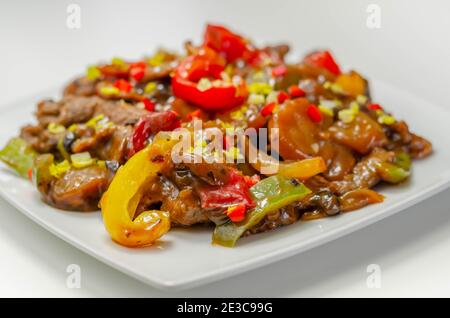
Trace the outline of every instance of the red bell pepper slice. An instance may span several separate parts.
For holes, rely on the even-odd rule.
[[[171,131],[181,126],[181,122],[179,116],[176,112],[172,111],[164,111],[162,112],[154,112],[144,115],[139,121],[134,128],[134,129],[131,141],[132,143],[132,148],[129,153],[129,158],[133,155],[144,148],[151,134],[155,134],[160,131]]]
[[[245,39],[222,26],[208,24],[206,30],[204,37],[204,45],[205,45],[224,55],[228,62],[232,62],[247,55],[251,51],[249,48],[248,43]]]
[[[199,194],[202,208],[206,209],[213,208],[221,208],[239,205],[243,205],[247,207],[253,207],[254,203],[250,196],[249,186],[243,175],[239,171],[231,170],[228,182],[222,186],[209,186],[199,189]]]
[[[333,57],[329,51],[319,51],[312,53],[305,57],[304,62],[307,64],[321,68],[323,68],[336,75],[340,75],[341,71],[339,66],[335,61]]]
[[[224,83],[220,86],[214,86],[205,90],[201,90],[197,86],[198,81],[202,78],[220,79],[220,75],[226,65],[226,61],[216,52],[210,48],[204,47],[195,55],[187,57],[178,67],[172,79],[172,88],[174,95],[186,101],[196,105],[206,110],[215,111],[229,109],[242,104],[247,96],[247,91],[244,80],[240,85],[236,86],[231,83]]]

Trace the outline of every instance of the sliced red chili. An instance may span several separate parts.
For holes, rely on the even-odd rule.
[[[340,75],[341,71],[339,65],[337,64],[329,51],[318,51],[313,53],[312,53],[305,57],[304,62],[307,64],[321,68],[323,68],[336,75]]]
[[[192,121],[195,118],[199,118],[201,114],[201,113],[200,109],[198,109],[188,114],[187,115],[186,117],[188,121]]]
[[[275,67],[272,69],[272,75],[275,77],[280,77],[286,75],[288,70],[286,66],[284,65],[280,65]]]
[[[206,209],[213,208],[221,208],[238,205],[243,205],[249,207],[255,206],[249,194],[249,187],[242,174],[236,170],[232,170],[228,179],[228,183],[222,186],[213,186],[209,185],[199,188],[199,195],[202,208]]]
[[[247,41],[240,36],[234,33],[222,26],[208,24],[206,30],[204,37],[204,45],[205,45],[224,55],[228,62],[232,62],[239,58],[243,58],[249,50],[248,48]]]
[[[29,168],[27,172],[28,178],[32,183],[33,177],[33,169],[31,168]]]
[[[289,87],[288,90],[289,95],[293,98],[303,97],[305,96],[305,92],[296,85],[293,85]]]
[[[271,115],[276,105],[275,101],[264,106],[261,110],[261,114],[266,117],[267,116]]]
[[[307,114],[310,119],[314,122],[320,122],[322,119],[322,115],[320,111],[316,105],[312,104],[310,104],[307,109]]]
[[[146,66],[145,62],[135,62],[137,63],[132,63],[130,66],[129,74],[131,78],[138,82],[143,78],[145,74]]]
[[[123,79],[119,79],[115,81],[114,86],[120,90],[121,92],[128,93],[132,90],[133,86],[127,81]]]
[[[129,154],[130,157],[136,153],[144,148],[147,143],[149,137],[153,134],[155,134],[160,131],[171,131],[181,126],[181,122],[179,116],[176,112],[172,111],[164,111],[162,112],[154,112],[144,115],[135,126],[132,137],[132,148]]]
[[[366,107],[370,110],[383,110],[382,106],[378,104],[372,103],[370,104]]]
[[[289,100],[289,94],[283,91],[280,91],[277,97],[278,103],[280,104],[284,103],[288,98]]]
[[[226,213],[232,222],[240,222],[244,220],[246,213],[246,206],[242,204],[234,206],[232,206],[227,208]]]
[[[155,110],[155,105],[152,101],[147,98],[143,98],[142,101],[143,105],[144,103],[144,108],[149,111],[152,112]]]
[[[172,79],[172,88],[174,95],[184,100],[200,107],[206,110],[216,111],[229,109],[242,104],[247,96],[247,89],[244,81],[240,84],[236,86],[231,83],[224,82],[218,86],[211,86],[210,88],[202,89],[198,87],[198,81],[203,78],[220,79],[220,74],[224,69],[226,62],[218,53],[209,48],[205,47],[195,55],[190,56],[180,63]]]

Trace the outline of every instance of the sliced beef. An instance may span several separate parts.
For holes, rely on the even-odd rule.
[[[64,90],[64,96],[72,95],[81,96],[92,96],[96,94],[96,86],[98,82],[99,81],[95,81],[89,80],[85,77],[81,77],[76,79],[67,85]]]
[[[59,179],[49,179],[50,183],[39,185],[43,200],[47,203],[59,209],[77,211],[91,211],[98,210],[98,203],[102,195],[106,190],[113,175],[105,168],[96,165],[80,169],[71,169]]]

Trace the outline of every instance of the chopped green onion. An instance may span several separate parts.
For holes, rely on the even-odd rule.
[[[50,133],[55,134],[63,133],[65,131],[65,127],[61,125],[54,123],[50,123],[47,128]]]
[[[86,75],[87,79],[92,81],[95,80],[101,76],[101,73],[99,69],[95,66],[90,66],[87,68]]]
[[[119,95],[120,91],[117,87],[111,86],[104,86],[100,88],[100,92],[102,95],[111,96],[115,95]]]
[[[121,67],[126,65],[126,62],[121,58],[117,57],[113,57],[111,63],[116,66],[120,66]]]
[[[160,66],[164,61],[165,59],[165,54],[161,52],[158,52],[155,54],[147,60],[148,64],[154,67]]]
[[[260,94],[257,94],[253,93],[249,95],[248,99],[248,103],[251,104],[257,105],[258,104],[263,104],[265,103],[265,99],[264,95]]]
[[[157,84],[154,82],[151,82],[147,83],[144,89],[144,92],[147,94],[149,94],[153,92],[157,89]]]
[[[255,94],[259,94],[268,95],[273,89],[271,85],[267,83],[256,82],[251,84],[248,87],[249,92]]]
[[[59,178],[71,168],[69,161],[65,160],[57,164],[54,164],[54,163],[50,165],[49,170],[51,175],[57,178]]]
[[[82,168],[93,165],[95,162],[95,161],[91,156],[89,152],[84,152],[80,153],[74,154],[71,155],[71,159],[72,163],[75,168]]]
[[[382,114],[379,118],[378,116],[378,121],[380,124],[391,125],[395,123],[396,121],[396,119],[392,116],[386,114]]]
[[[320,104],[318,107],[319,110],[326,115],[330,116],[331,117],[335,116],[334,115],[333,110],[328,107],[324,105]]]
[[[211,88],[212,86],[212,84],[210,80],[206,78],[201,78],[197,85],[198,90],[202,91],[202,92],[207,90]]]
[[[338,117],[341,121],[345,123],[349,123],[353,121],[355,117],[355,113],[350,109],[344,109],[340,111],[339,110]]]
[[[362,95],[358,95],[356,99],[356,100],[359,104],[363,105],[367,103],[368,99],[366,96]]]

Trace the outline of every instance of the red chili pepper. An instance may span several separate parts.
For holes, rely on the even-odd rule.
[[[135,126],[132,137],[132,149],[130,150],[129,157],[133,155],[144,148],[150,135],[155,134],[160,131],[171,131],[181,126],[181,122],[179,116],[176,112],[172,111],[164,111],[162,112],[154,112],[144,115]]]
[[[138,82],[143,78],[145,74],[146,66],[145,62],[135,62],[137,63],[132,63],[130,66],[129,74],[131,78]]]
[[[200,109],[198,109],[194,111],[188,114],[187,113],[186,119],[187,117],[188,121],[192,121],[195,118],[199,118],[201,114],[201,113]]]
[[[33,177],[33,169],[31,168],[29,168],[27,172],[28,178],[32,183]]]
[[[199,189],[199,195],[201,203],[201,207],[205,209],[214,208],[221,208],[238,205],[243,205],[249,207],[253,207],[254,203],[251,198],[249,192],[249,187],[243,175],[238,170],[231,170],[228,182],[222,186],[214,186],[208,185]]]
[[[248,186],[251,187],[260,181],[260,176],[256,174],[250,177],[251,176],[244,176],[244,179]]]
[[[288,88],[288,92],[289,94],[292,98],[303,97],[305,96],[305,92],[296,85],[293,85]]]
[[[370,110],[383,110],[382,106],[378,104],[372,103],[370,104],[366,107]]]
[[[264,106],[260,111],[261,114],[266,117],[272,114],[273,111],[276,105],[275,101]]]
[[[289,100],[289,94],[285,93],[287,92],[281,91],[280,91],[277,97],[278,103],[280,104],[284,103],[288,98]]]
[[[244,220],[246,212],[246,206],[241,204],[242,205],[239,205],[228,207],[226,213],[232,222],[240,222]]]
[[[202,78],[211,78],[220,79],[220,74],[224,69],[226,62],[216,51],[206,47],[200,50],[198,54],[190,56],[180,63],[172,79],[172,88],[174,95],[186,101],[196,105],[206,110],[211,110],[216,111],[229,109],[242,104],[247,96],[247,90],[244,80],[241,85],[235,86],[231,83],[225,83],[219,87],[214,86],[203,91],[197,87],[197,82]]]
[[[224,55],[228,62],[232,62],[239,58],[243,58],[249,52],[249,48],[246,40],[222,26],[209,24],[206,29],[204,37],[204,45],[205,45]]]
[[[272,69],[272,75],[275,77],[280,77],[286,75],[288,70],[286,66],[284,65],[280,65],[275,67]]]
[[[341,71],[339,65],[337,64],[332,56],[329,51],[318,51],[313,53],[312,53],[305,57],[304,62],[307,64],[321,68],[327,69],[327,70],[336,75],[340,75]]]
[[[312,104],[310,104],[307,109],[307,114],[312,121],[318,123],[316,122],[320,122],[322,119],[322,115],[320,111],[316,105]]]
[[[119,89],[119,90],[123,92],[128,93],[132,90],[133,86],[127,81],[123,79],[119,79],[115,81],[114,86]]]
[[[147,98],[144,98],[141,100],[144,105],[145,109],[151,112],[153,112],[155,109],[155,105],[152,101]]]

